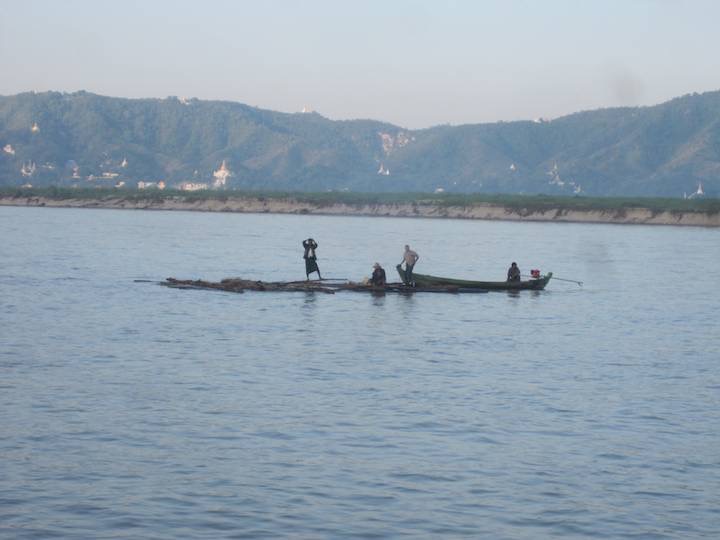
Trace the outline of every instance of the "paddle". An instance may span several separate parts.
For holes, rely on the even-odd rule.
[[[554,274],[552,278],[553,280],[557,280],[575,283],[582,287],[583,283],[584,282],[580,281],[569,279],[555,277]]]
[[[556,280],[570,282],[575,283],[582,287],[583,283],[584,282],[570,279],[560,278],[553,275],[551,280]],[[529,277],[527,278],[538,279],[534,277],[529,275],[523,275],[523,277]]]

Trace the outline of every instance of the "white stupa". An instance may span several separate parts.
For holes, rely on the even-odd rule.
[[[704,192],[703,187],[701,182],[699,182],[698,185],[697,190],[688,196],[684,198],[690,199],[699,198],[704,196]]]
[[[216,188],[225,187],[227,180],[233,174],[228,167],[225,160],[223,160],[219,169],[213,172],[214,181],[213,182],[213,187]]]

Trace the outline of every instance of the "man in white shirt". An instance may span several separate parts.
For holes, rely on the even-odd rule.
[[[405,284],[413,286],[415,285],[413,279],[412,280],[413,269],[419,258],[419,255],[414,251],[410,249],[409,245],[405,245],[405,250],[403,256],[403,261],[405,264]]]

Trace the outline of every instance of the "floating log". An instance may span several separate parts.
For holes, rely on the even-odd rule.
[[[212,289],[238,293],[242,293],[247,290],[266,292],[320,292],[328,294],[333,294],[338,291],[361,292],[380,294],[389,293],[399,293],[412,294],[421,292],[442,293],[484,293],[488,291],[479,289],[454,286],[425,286],[411,287],[401,283],[389,283],[383,287],[379,287],[368,284],[349,281],[338,283],[331,283],[321,280],[282,282],[267,282],[234,278],[227,278],[217,282],[213,282],[201,280],[182,280],[170,277],[160,284],[171,288],[188,289]]]
[[[237,278],[226,278],[219,282],[212,282],[201,280],[181,280],[173,278],[166,278],[168,279],[160,284],[173,288],[190,289],[212,289],[230,292],[242,293],[246,290],[259,291],[283,291],[281,292],[304,291],[321,292],[330,294],[334,294],[335,290],[330,287],[310,281],[304,282],[268,282],[248,280]]]

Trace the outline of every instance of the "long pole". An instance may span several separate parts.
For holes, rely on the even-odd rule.
[[[584,285],[582,281],[580,281],[570,279],[555,277],[557,276],[553,275],[552,279],[555,280],[570,282],[578,284],[580,286]],[[532,276],[528,275],[523,275],[523,277],[533,278],[533,279],[537,279]]]

